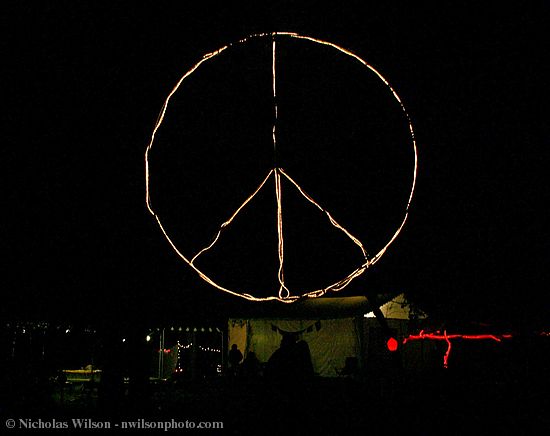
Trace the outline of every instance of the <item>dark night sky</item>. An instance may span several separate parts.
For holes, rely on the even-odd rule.
[[[163,100],[181,75],[204,54],[255,32],[292,31],[330,41],[353,51],[377,68],[397,90],[413,119],[419,148],[419,177],[409,222],[386,256],[342,295],[401,289],[438,316],[524,324],[548,314],[548,196],[547,169],[550,159],[546,98],[548,70],[548,7],[539,2],[519,2],[483,10],[475,3],[450,5],[445,2],[364,7],[362,2],[348,2],[341,6],[292,6],[290,1],[249,8],[230,1],[220,9],[207,2],[196,8],[175,8],[155,2],[49,2],[16,2],[2,11],[2,97],[4,108],[2,139],[3,226],[2,315],[7,317],[95,319],[96,314],[146,318],[182,316],[206,317],[242,303],[207,287],[172,253],[145,207],[143,155]],[[253,136],[270,143],[268,98],[259,97],[249,113],[236,103],[234,112],[224,105],[223,85],[219,91],[199,95],[190,108],[182,98],[180,115],[197,108],[197,131],[216,158],[204,176],[234,161],[248,170],[259,163],[244,147],[232,153],[216,150],[225,123],[243,144]],[[309,114],[305,121],[287,118],[288,138],[301,131],[300,141],[312,137],[329,156],[335,153],[331,176],[321,188],[328,188],[344,174],[353,187],[365,182],[356,175],[363,157],[357,137],[348,157],[320,138],[340,137],[340,125],[358,129],[358,135],[367,134],[349,120],[355,112],[323,111],[323,103],[306,94],[285,100],[282,84],[281,108]],[[237,184],[240,167],[232,174],[208,177],[195,186],[172,195],[187,195],[198,204],[213,204],[213,189],[227,189],[227,179]],[[314,186],[315,175],[307,174],[309,154],[305,152],[295,160],[287,150],[288,165]],[[296,67],[295,76],[309,86],[321,86],[324,73],[310,82],[304,79],[304,70]],[[333,91],[321,96],[344,108],[345,97]],[[269,269],[271,259],[256,259],[254,270]],[[383,197],[399,196],[390,184],[382,189]],[[351,225],[358,229],[366,209],[360,209]],[[257,91],[246,91],[242,101],[249,106]],[[219,128],[209,133],[210,110]],[[204,211],[189,226],[208,222]],[[193,157],[198,163],[206,152],[198,147]],[[298,93],[304,89],[288,80],[288,88]],[[219,222],[232,210],[220,211]],[[245,281],[254,274],[239,272]],[[252,231],[243,220],[242,231]],[[234,264],[227,267],[237,274]]]

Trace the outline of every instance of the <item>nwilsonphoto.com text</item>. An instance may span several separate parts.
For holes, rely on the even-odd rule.
[[[11,418],[5,420],[5,428],[17,430],[39,430],[43,429],[52,430],[75,429],[90,430],[115,429],[126,430],[147,429],[162,430],[166,431],[188,429],[224,429],[223,421],[195,421],[171,419],[167,420],[149,420],[145,419],[123,420],[102,420],[86,418],[58,419],[49,419]]]

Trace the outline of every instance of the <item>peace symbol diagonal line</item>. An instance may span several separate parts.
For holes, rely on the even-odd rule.
[[[238,208],[231,216],[230,218],[221,224],[217,233],[214,237],[209,245],[203,248],[193,256],[189,263],[194,266],[195,261],[203,254],[213,248],[220,238],[222,233],[234,220],[237,216],[260,191],[273,173],[275,184],[275,193],[277,205],[277,221],[278,249],[279,267],[277,275],[280,287],[279,294],[279,299],[289,299],[291,290],[286,286],[284,275],[284,242],[282,204],[281,174],[290,181],[305,199],[325,214],[331,224],[336,228],[341,231],[361,249],[364,258],[368,263],[368,256],[363,244],[346,229],[337,222],[328,211],[317,202],[292,178],[282,168],[276,168],[271,170],[255,190]],[[337,282],[336,288],[339,288],[343,283]],[[347,282],[348,276],[343,282]]]
[[[211,249],[215,244],[218,240],[222,232],[235,218],[239,213],[256,195],[260,191],[274,171],[275,170],[270,170],[267,175],[261,183],[256,189],[239,207],[232,215],[228,220],[221,224],[217,234],[213,239],[210,245],[202,249],[191,259],[190,263],[193,264],[196,259],[205,252]]]
[[[298,190],[302,195],[306,199],[324,213],[325,213],[329,220],[332,225],[346,234],[346,236],[352,240],[361,250],[364,258],[367,259],[368,257],[366,250],[360,240],[358,239],[336,221],[328,211],[321,206],[308,194],[299,186],[297,182],[290,177],[284,170],[279,168],[280,173],[284,175]]]

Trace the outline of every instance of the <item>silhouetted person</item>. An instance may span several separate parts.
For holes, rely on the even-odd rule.
[[[244,377],[251,378],[255,378],[259,376],[261,367],[260,362],[256,356],[254,352],[250,351],[247,355],[241,366],[242,373]]]
[[[276,350],[268,360],[266,368],[266,376],[275,379],[291,379],[295,378],[299,369],[298,357],[298,353],[295,336],[291,334],[287,334],[282,337],[280,348]]]
[[[358,375],[359,370],[358,365],[358,361],[356,357],[346,357],[345,361],[345,365],[343,369],[341,370],[340,375],[345,376],[351,378],[356,378]]]
[[[113,332],[106,330],[102,333],[104,336],[102,354],[100,359],[102,362],[102,373],[98,388],[98,408],[101,413],[116,416],[121,412],[125,402],[125,392],[124,379],[125,367],[124,356],[121,350],[120,341],[121,333],[113,327]]]
[[[126,353],[129,380],[128,389],[128,398],[130,410],[134,413],[143,413],[147,412],[150,405],[150,387],[149,382],[150,360],[150,353],[149,348],[145,340],[146,332],[136,327],[136,330],[130,334],[127,343],[128,349]]]
[[[242,352],[239,350],[236,344],[232,344],[231,350],[229,352],[228,359],[230,372],[234,375],[236,376],[239,365],[243,358]]]
[[[296,376],[302,378],[307,378],[312,377],[314,373],[310,350],[308,345],[306,341],[300,339],[295,345],[295,354]]]
[[[60,401],[62,405],[64,405],[65,389],[65,385],[67,381],[67,377],[63,370],[58,370],[57,375],[55,380],[60,390]]]

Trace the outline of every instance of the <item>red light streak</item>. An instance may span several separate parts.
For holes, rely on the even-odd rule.
[[[447,343],[447,347],[448,345],[446,352],[444,356],[444,368],[448,368],[448,361],[451,349],[452,346],[446,331],[445,329],[444,334],[444,338]]]
[[[443,340],[447,342],[447,349],[443,359],[443,364],[444,368],[448,368],[448,361],[452,346],[451,339],[480,340],[492,340],[500,343],[504,339],[508,339],[513,338],[511,334],[496,335],[486,334],[469,335],[457,334],[453,334],[449,335],[445,329],[442,335],[438,332],[434,333],[425,333],[422,329],[418,335],[410,335],[406,338],[403,339],[403,345],[410,341],[421,340]]]

